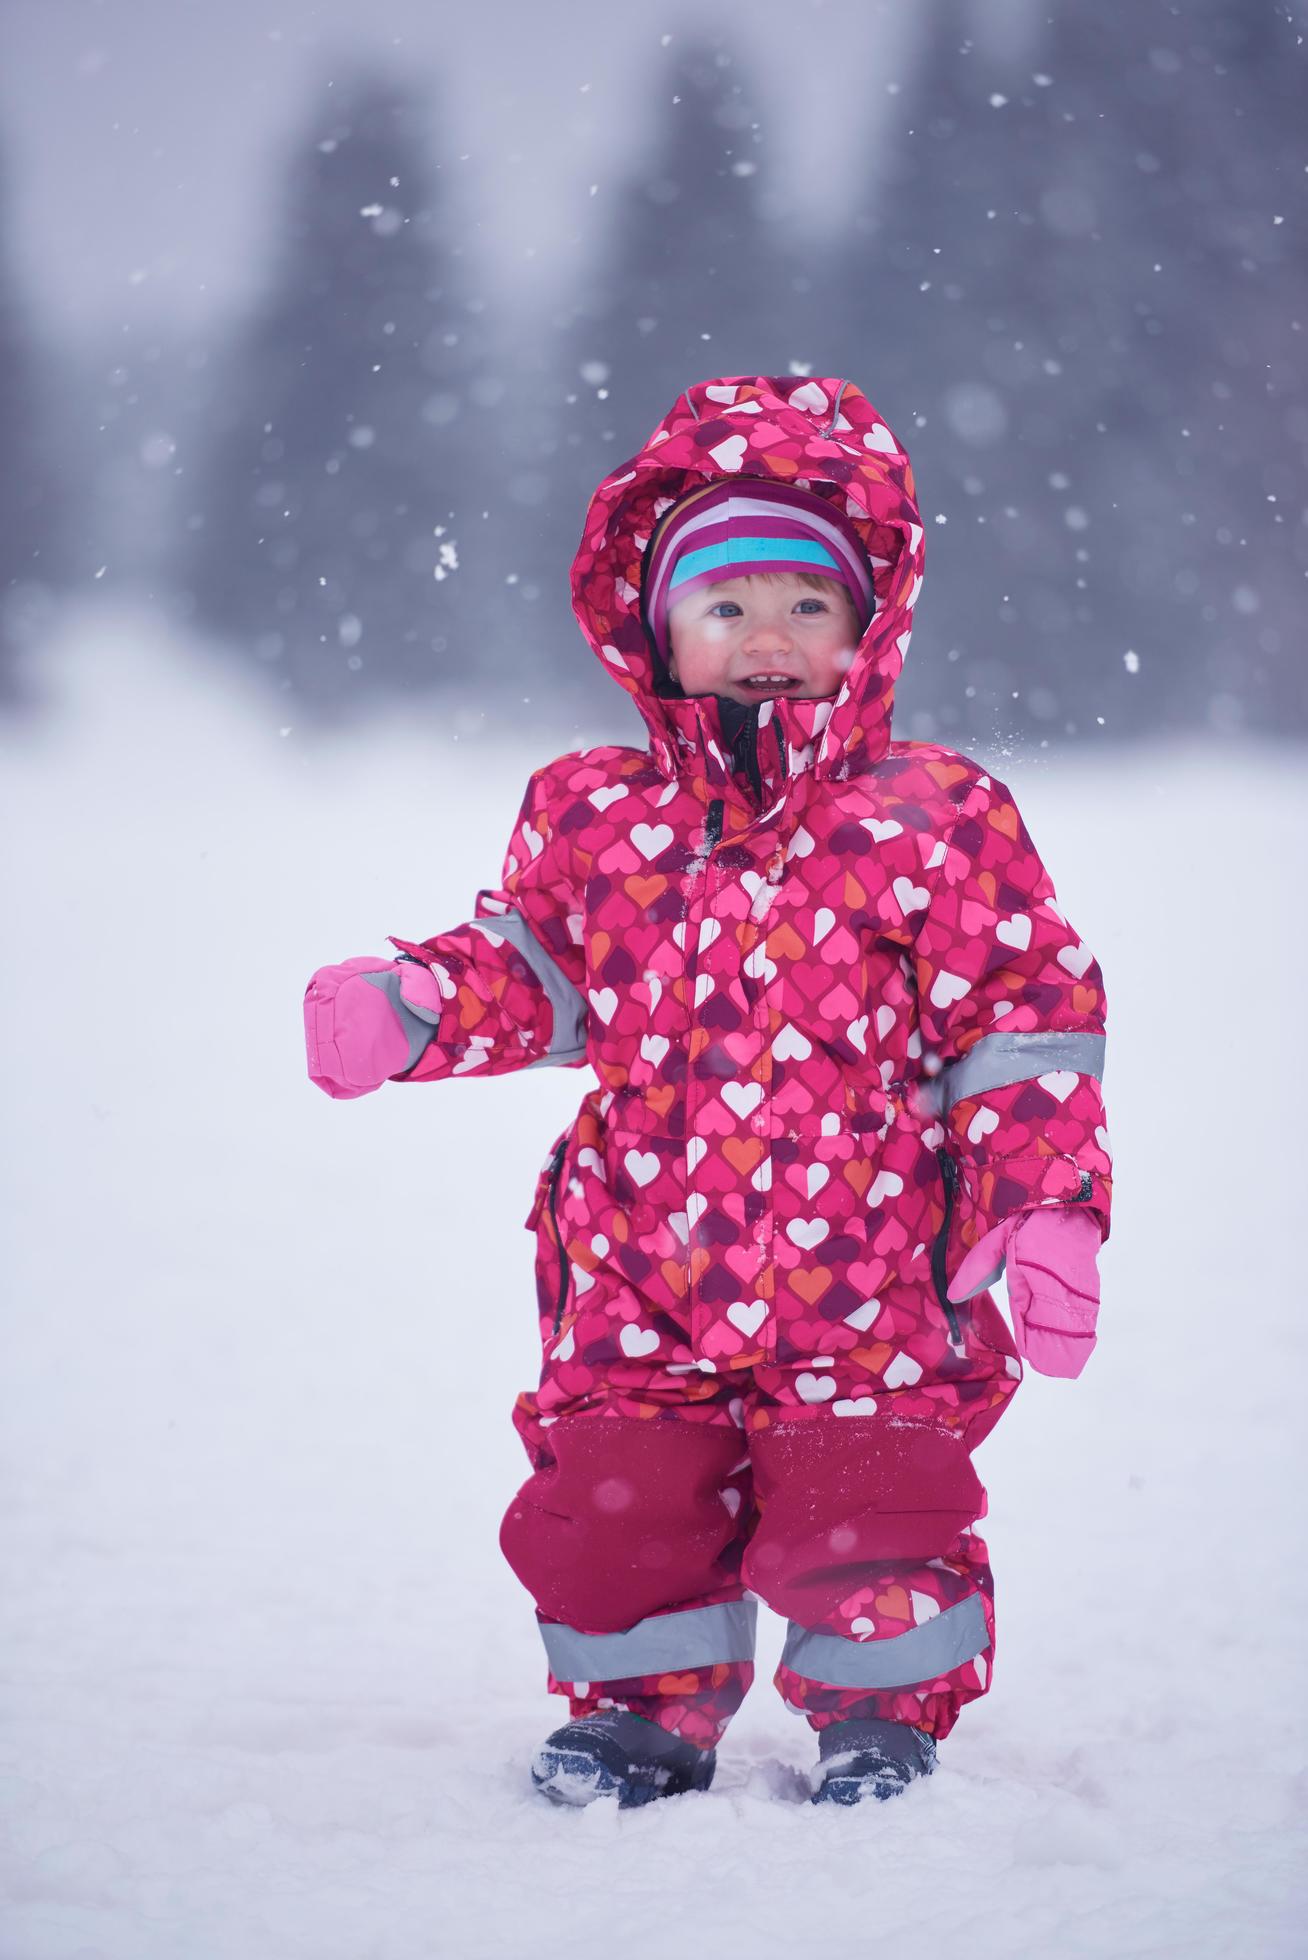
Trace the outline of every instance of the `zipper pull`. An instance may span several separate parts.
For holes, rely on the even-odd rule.
[[[725,803],[720,799],[715,799],[709,803],[704,835],[706,854],[715,849],[722,839],[724,825]]]

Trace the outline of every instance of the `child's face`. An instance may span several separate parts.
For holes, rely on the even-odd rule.
[[[860,636],[856,613],[846,588],[834,579],[809,584],[793,573],[767,576],[744,575],[703,587],[673,603],[669,610],[670,671],[687,696],[718,694],[745,703],[773,697],[824,698],[839,692]]]

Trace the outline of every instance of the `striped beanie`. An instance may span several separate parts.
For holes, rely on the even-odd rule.
[[[699,588],[734,577],[763,572],[808,572],[836,580],[847,588],[862,630],[874,614],[875,603],[870,561],[856,530],[833,504],[815,493],[765,479],[737,476],[691,493],[664,514],[649,558],[642,597],[645,619],[659,655],[666,666],[670,657],[669,612],[672,604]]]

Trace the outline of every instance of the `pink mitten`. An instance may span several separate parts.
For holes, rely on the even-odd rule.
[[[435,1034],[441,1011],[441,987],[436,971],[414,961],[385,961],[363,956],[318,969],[310,981],[304,997],[304,1017],[309,1077],[334,1099],[351,1099],[372,1092],[390,1078],[411,1069]]]
[[[959,1303],[987,1287],[1006,1267],[1009,1303],[1017,1352],[1044,1375],[1074,1379],[1082,1371],[1095,1343],[1100,1290],[1096,1258],[1102,1235],[1098,1214],[1065,1206],[1044,1206],[1010,1216],[984,1236],[963,1260],[949,1288],[950,1299]]]

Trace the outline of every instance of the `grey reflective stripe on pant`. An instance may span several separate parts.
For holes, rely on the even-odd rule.
[[[587,1003],[538,939],[523,916],[514,909],[503,914],[476,918],[466,923],[483,932],[494,935],[512,944],[535,974],[549,998],[553,1012],[553,1028],[547,1053],[527,1066],[562,1065],[585,1059]]]
[[[956,1102],[1049,1072],[1070,1071],[1102,1079],[1106,1038],[1099,1033],[1047,1033],[984,1035],[961,1059],[945,1068],[932,1084],[937,1112],[943,1117]]]
[[[782,1657],[782,1665],[808,1681],[831,1687],[881,1689],[908,1687],[937,1678],[985,1651],[990,1643],[980,1596],[974,1593],[920,1625],[900,1635],[880,1640],[855,1641],[836,1635],[808,1630],[791,1621]]]
[[[678,1669],[753,1659],[758,1605],[750,1599],[648,1617],[627,1631],[589,1635],[559,1623],[539,1623],[552,1675],[561,1682],[599,1682],[627,1679]]]

